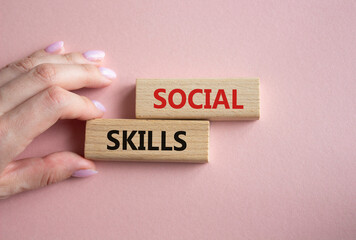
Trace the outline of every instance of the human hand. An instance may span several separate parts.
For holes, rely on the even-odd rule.
[[[44,186],[67,179],[72,176],[77,177],[86,177],[97,173],[94,163],[74,153],[68,152],[56,152],[42,158],[30,158],[13,161],[31,142],[34,138],[46,130],[60,119],[74,119],[85,120],[102,117],[105,110],[104,106],[97,101],[92,101],[85,97],[73,93],[69,91],[85,87],[92,88],[100,88],[108,86],[116,76],[115,72],[107,68],[99,67],[105,55],[103,51],[89,51],[83,54],[79,53],[70,53],[64,54],[63,42],[56,42],[44,49],[40,50],[21,60],[10,64],[0,70],[0,198],[6,198],[14,194]]]

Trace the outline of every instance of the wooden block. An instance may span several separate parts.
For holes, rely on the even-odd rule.
[[[169,119],[197,119],[220,120],[258,120],[260,115],[259,79],[162,79],[137,79],[136,83],[136,118]]]
[[[179,162],[202,163],[208,162],[209,121],[179,120],[150,120],[128,119],[95,119],[87,121],[86,127],[85,150],[85,158],[96,160],[119,161],[137,161],[160,162]]]

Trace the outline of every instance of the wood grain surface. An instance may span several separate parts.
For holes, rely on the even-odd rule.
[[[182,162],[201,163],[208,162],[209,126],[209,121],[183,120],[153,120],[131,119],[97,119],[87,121],[86,127],[85,148],[85,157],[94,160],[123,161],[138,161],[161,162]]]
[[[136,79],[136,117],[150,119],[192,119],[225,120],[257,120],[260,116],[260,106],[259,79]]]

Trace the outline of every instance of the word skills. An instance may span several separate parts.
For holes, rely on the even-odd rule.
[[[85,157],[93,160],[122,161],[144,161],[167,162],[182,162],[201,163],[208,162],[209,126],[209,121],[173,120],[153,120],[131,119],[96,119],[87,121],[86,125],[85,148]]]

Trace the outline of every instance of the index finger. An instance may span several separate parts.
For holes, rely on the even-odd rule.
[[[24,58],[18,61],[9,64],[0,70],[0,86],[2,86],[8,82],[18,77],[24,73],[28,72],[32,69],[41,64],[47,63],[58,64],[87,64],[100,65],[105,56],[105,52],[98,50],[93,50],[82,53],[77,52],[64,54],[64,49],[62,41],[52,44],[44,49],[39,50]]]

